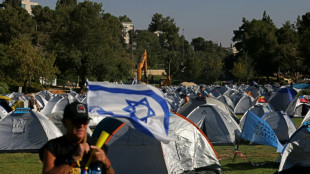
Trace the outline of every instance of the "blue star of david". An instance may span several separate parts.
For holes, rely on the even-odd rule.
[[[146,123],[147,123],[147,119],[150,117],[155,116],[155,112],[154,111],[150,106],[146,98],[144,98],[137,102],[135,101],[126,100],[127,104],[129,105],[123,109],[125,111],[130,113],[130,117],[139,119],[140,120],[145,122]],[[140,105],[141,107],[141,105],[147,107],[147,114],[146,116],[141,118],[137,117],[136,112],[136,107]]]

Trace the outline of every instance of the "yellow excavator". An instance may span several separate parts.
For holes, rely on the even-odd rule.
[[[139,83],[143,83],[148,84],[147,69],[147,52],[145,48],[144,52],[141,57],[139,62],[137,66],[137,82]],[[160,79],[160,86],[167,86],[171,85],[171,78],[169,74],[167,77],[163,78]],[[142,81],[142,72],[144,69],[144,81]]]
[[[167,77],[163,77],[160,79],[160,83],[162,83],[159,85],[164,86],[166,86],[164,87],[172,85],[171,84],[171,77],[168,75]]]
[[[142,53],[142,55],[140,59],[140,61],[137,66],[137,79],[138,83],[142,83],[144,82],[141,82],[142,70],[144,70],[144,75],[145,79],[144,83],[149,83],[148,82],[147,73],[147,52],[145,48],[143,55]]]

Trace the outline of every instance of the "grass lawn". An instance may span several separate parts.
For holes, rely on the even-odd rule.
[[[276,161],[279,156],[279,153],[277,153],[275,148],[263,145],[246,145],[239,145],[239,150],[247,159],[242,158],[239,154],[238,156],[237,154],[235,162],[232,161],[234,156],[234,146],[214,146],[221,164],[223,173],[226,174],[271,174],[277,171],[278,167]],[[2,153],[0,156],[0,173],[7,174],[34,174],[41,173],[42,163],[39,158],[37,153]],[[301,124],[302,118],[294,118],[292,119],[297,128]],[[256,164],[260,164],[257,167],[253,166],[248,160]]]

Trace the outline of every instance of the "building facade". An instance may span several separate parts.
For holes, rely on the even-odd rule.
[[[123,31],[123,35],[124,41],[127,45],[128,44],[130,43],[130,36],[129,32],[134,29],[134,24],[133,26],[132,22],[122,22],[123,29],[122,33]]]
[[[21,4],[22,2],[22,7],[27,10],[28,13],[31,14],[32,14],[32,8],[35,6],[40,5],[36,2],[32,2],[29,0],[22,0]]]

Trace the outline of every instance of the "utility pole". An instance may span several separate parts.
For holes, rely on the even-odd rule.
[[[183,31],[183,48],[182,61],[182,65],[184,61],[184,39],[185,41],[184,34],[184,29],[182,29]]]
[[[133,32],[133,28],[131,31],[131,53],[132,63],[133,61],[133,37],[132,36]]]

